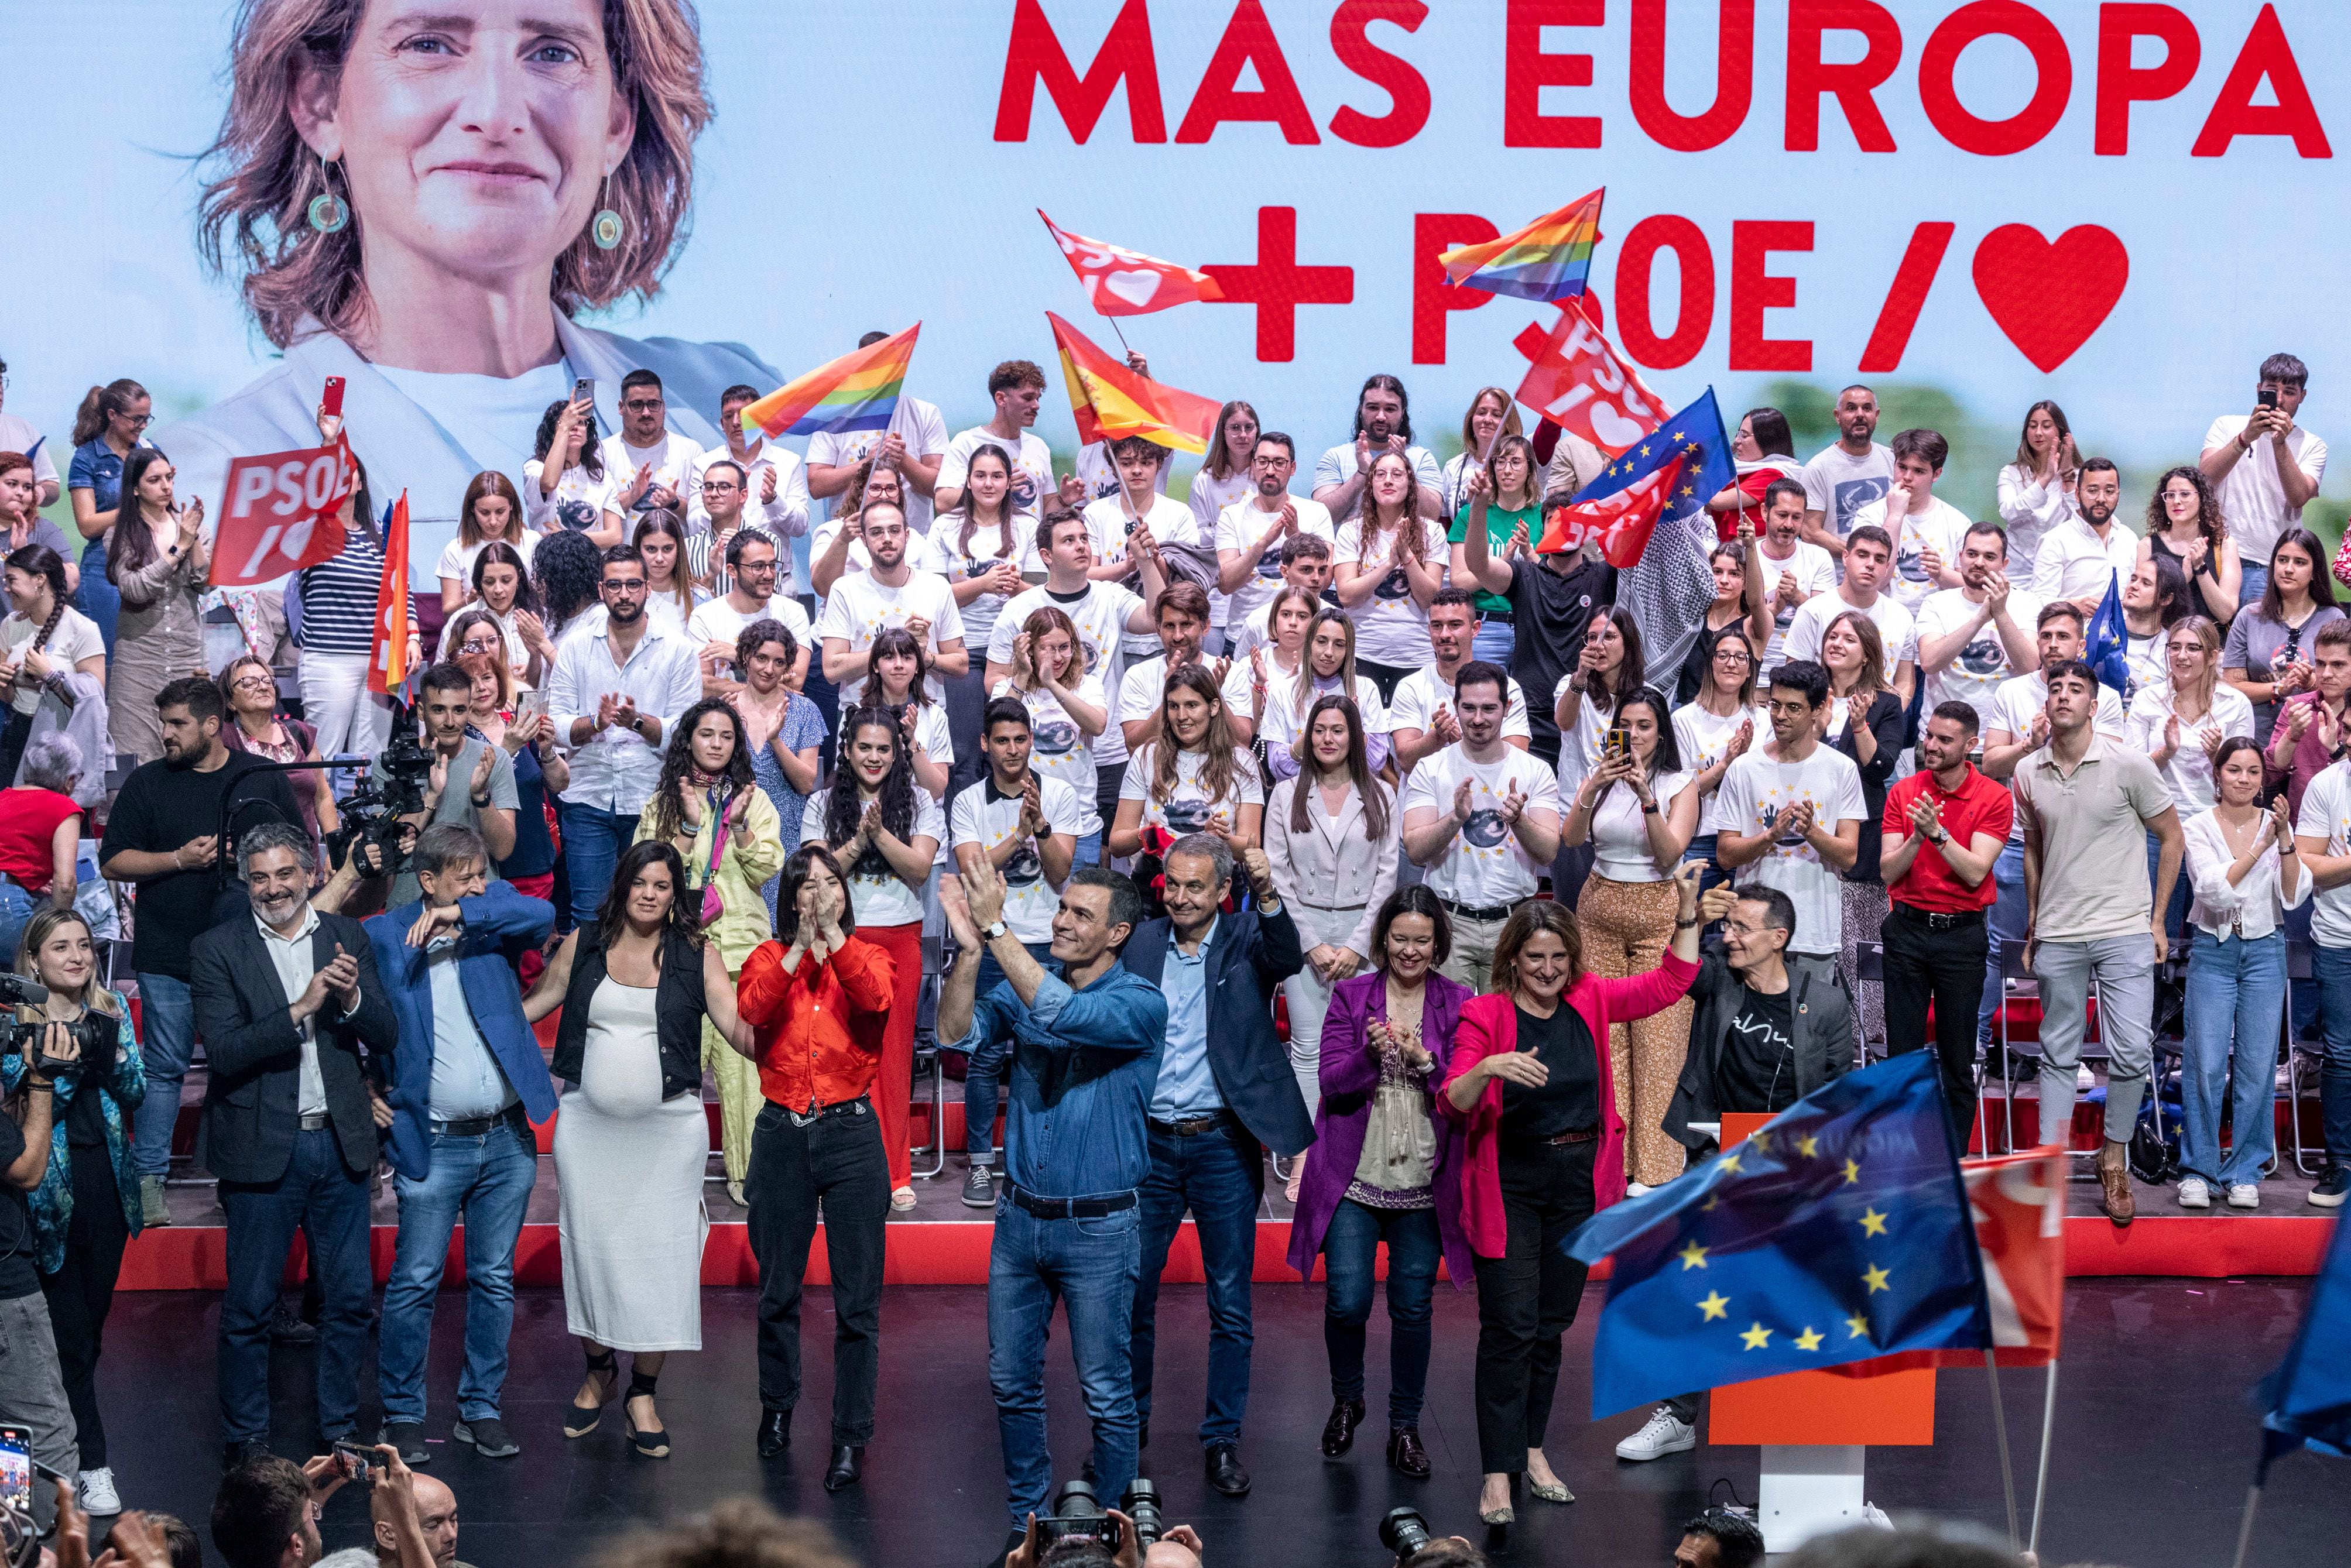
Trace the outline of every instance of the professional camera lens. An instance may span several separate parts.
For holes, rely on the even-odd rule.
[[[1121,1509],[1133,1522],[1140,1544],[1146,1547],[1161,1539],[1165,1532],[1165,1523],[1155,1486],[1148,1479],[1138,1477],[1130,1483],[1123,1496]]]
[[[1103,1517],[1104,1511],[1089,1482],[1081,1478],[1065,1482],[1055,1497],[1054,1515],[1061,1519],[1095,1518]]]
[[[1434,1536],[1424,1516],[1408,1504],[1390,1511],[1383,1519],[1378,1529],[1378,1538],[1382,1545],[1400,1560],[1407,1559],[1432,1542]]]

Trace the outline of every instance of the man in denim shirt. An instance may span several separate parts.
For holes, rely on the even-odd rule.
[[[1022,1541],[1028,1518],[1047,1508],[1052,1479],[1045,1421],[1044,1354],[1055,1296],[1066,1302],[1071,1350],[1094,1435],[1092,1463],[1098,1497],[1117,1499],[1135,1473],[1139,1434],[1129,1363],[1130,1316],[1140,1265],[1138,1189],[1151,1168],[1147,1121],[1168,1014],[1161,990],[1122,967],[1119,953],[1142,917],[1141,895],[1126,875],[1092,866],[1072,873],[1052,923],[1051,956],[1064,966],[1061,978],[1049,974],[1000,919],[1006,889],[1000,873],[982,857],[962,876],[963,898],[942,897],[959,948],[940,1002],[936,1033],[946,1049],[968,1052],[1008,1041],[1004,1174],[990,1257],[988,1303],[990,1370],[1008,1480],[1012,1547]],[[991,953],[1007,977],[983,997],[975,997],[981,953]]]

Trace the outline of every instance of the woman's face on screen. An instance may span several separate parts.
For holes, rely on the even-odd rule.
[[[456,275],[491,277],[527,265],[545,268],[580,235],[597,206],[606,173],[621,161],[633,135],[633,115],[617,89],[598,0],[369,0],[336,91],[307,140],[342,167],[372,267],[392,249]]]

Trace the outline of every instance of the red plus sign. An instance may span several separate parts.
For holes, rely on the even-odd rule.
[[[1259,207],[1257,264],[1216,264],[1203,267],[1222,286],[1226,302],[1257,306],[1257,359],[1261,361],[1287,362],[1294,359],[1296,308],[1302,304],[1347,304],[1353,298],[1353,268],[1344,266],[1301,267],[1296,262],[1296,211],[1284,207]]]

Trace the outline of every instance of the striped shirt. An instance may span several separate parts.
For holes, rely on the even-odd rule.
[[[372,652],[375,613],[386,562],[380,543],[364,530],[355,528],[348,531],[346,549],[330,561],[304,569],[297,574],[301,612],[298,643],[306,653],[367,655]],[[411,625],[418,624],[413,592],[410,610]]]

